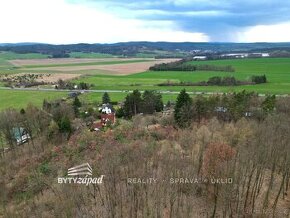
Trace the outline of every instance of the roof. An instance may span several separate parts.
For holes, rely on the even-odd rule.
[[[218,106],[219,107],[215,107],[215,111],[218,112],[225,112],[223,113],[227,112],[228,109],[226,107]]]
[[[206,56],[194,56],[193,59],[206,59],[208,57]]]
[[[109,108],[112,112],[112,113],[116,111],[114,109],[112,105],[113,104],[106,103],[108,104],[102,104],[101,109],[102,110],[107,109],[105,108]]]
[[[12,129],[12,133],[15,139],[20,139],[21,141],[21,135],[22,137],[25,133],[26,135],[26,132],[24,128],[20,127],[15,127],[13,128]]]
[[[101,121],[102,123],[106,123],[108,119],[109,120],[113,123],[115,122],[115,114],[113,113],[109,114],[101,114]]]

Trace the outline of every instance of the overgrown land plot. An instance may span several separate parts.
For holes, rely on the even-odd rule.
[[[22,110],[11,109],[0,112],[0,171],[3,172],[2,180],[0,217],[18,217],[20,212],[25,217],[46,217],[50,213],[54,217],[70,217],[78,213],[90,217],[138,217],[138,213],[142,217],[177,217],[289,217],[289,183],[290,155],[289,146],[290,98],[277,98],[273,96],[261,97],[244,91],[223,96],[198,97],[192,98],[183,90],[179,94],[175,105],[167,104],[164,108],[159,94],[147,91],[142,94],[137,91],[129,94],[124,105],[116,108],[116,115],[111,104],[104,104],[105,113],[97,107],[92,107],[81,101],[91,100],[75,98],[67,101],[45,101],[41,109],[30,105]],[[94,167],[93,175],[108,178],[95,185],[86,183],[68,184],[58,178],[77,178],[68,176],[67,169],[75,163],[88,163]],[[103,102],[110,102],[111,97],[107,94],[102,97]],[[148,182],[148,177],[154,178],[156,182]],[[18,129],[19,134],[11,134],[10,127],[13,133]]]

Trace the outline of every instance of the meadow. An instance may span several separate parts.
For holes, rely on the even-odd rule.
[[[189,91],[202,92],[230,92],[244,90],[257,92],[261,94],[290,94],[290,58],[260,58],[258,59],[244,59],[228,60],[206,61],[194,61],[190,63],[195,64],[228,65],[232,65],[236,71],[231,73],[225,72],[193,71],[193,72],[159,71],[148,71],[140,73],[123,76],[103,75],[91,75],[77,80],[78,82],[83,81],[94,85],[93,89],[122,90],[131,90],[135,89],[146,90],[144,89],[155,90],[178,91],[184,88]],[[196,82],[205,81],[214,76],[234,76],[236,79],[249,81],[253,75],[262,75],[265,74],[268,80],[268,83],[255,85],[229,86],[163,86],[156,86],[160,83],[171,82]]]
[[[51,64],[55,66],[63,65],[67,65],[75,70],[67,73],[74,73],[83,75],[83,76],[71,82],[85,82],[93,85],[91,89],[100,90],[118,90],[127,91],[136,89],[143,90],[154,90],[167,91],[163,94],[164,102],[170,100],[174,101],[176,98],[176,93],[171,93],[171,91],[178,92],[184,88],[188,91],[193,92],[209,93],[218,92],[231,92],[245,90],[250,91],[254,91],[260,94],[290,94],[290,58],[267,58],[245,59],[218,60],[210,61],[193,61],[189,64],[201,65],[205,64],[226,66],[224,65],[230,65],[235,68],[235,72],[221,72],[199,71],[188,72],[166,71],[148,71],[126,75],[113,75],[105,70],[90,69],[84,70],[79,70],[80,65],[99,64],[118,67],[121,61],[117,59],[112,61],[114,57],[98,54],[83,54],[75,53],[74,56],[81,56],[80,62],[64,63],[59,64],[59,61],[51,59],[52,63],[47,64],[39,68],[40,65],[30,65],[18,68],[13,65],[9,61],[17,59],[25,59],[30,60],[33,64],[33,59],[43,61],[47,56],[39,54],[24,54],[0,53],[0,70],[1,74],[33,72],[37,69],[37,72],[52,73],[61,73],[51,68]],[[44,98],[50,99],[54,99],[67,96],[67,93],[55,92],[19,91],[10,90],[0,90],[0,110],[9,107],[23,108],[29,101],[40,106]],[[239,80],[250,80],[251,76],[256,75],[263,75],[264,73],[267,77],[268,82],[264,84],[235,86],[158,86],[158,84],[170,81],[175,83],[182,82],[196,82],[205,81],[214,76],[233,76]],[[81,97],[83,100],[91,102],[100,102],[102,93],[88,93]],[[122,93],[110,93],[112,101],[122,101],[126,95],[126,91]],[[139,58],[135,60],[122,60],[123,65],[137,64],[148,60]],[[84,58],[88,58],[88,55],[92,58],[89,63],[84,63]],[[4,86],[1,82],[0,86]]]
[[[75,52],[71,52],[70,55],[71,58],[111,58],[116,57],[110,54],[95,53],[91,53]]]
[[[0,75],[3,74],[19,73],[18,72],[17,67],[11,63],[10,62],[11,60],[20,59],[18,60],[31,59],[43,59],[48,58],[48,55],[38,54],[35,53],[19,54],[11,52],[0,52]]]
[[[44,98],[49,101],[68,97],[68,92],[62,92],[40,91],[30,91],[8,90],[0,90],[0,111],[9,108],[14,108],[19,110],[26,107],[29,103],[41,108]],[[79,96],[81,102],[90,104],[99,105],[102,101],[103,93],[86,93]],[[123,101],[128,93],[124,92],[125,93],[109,93],[112,102],[119,102]],[[175,101],[177,94],[169,94],[163,94],[163,97],[164,104],[168,101]]]
[[[17,109],[26,108],[27,104],[31,103],[36,106],[41,106],[43,102],[44,99],[51,100],[60,99],[58,98],[66,97],[68,93],[60,92],[52,92],[32,91],[6,90],[0,90],[0,111],[7,108],[13,108]]]

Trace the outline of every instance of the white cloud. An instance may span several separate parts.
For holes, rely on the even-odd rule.
[[[290,40],[290,22],[285,22],[287,23],[282,23],[274,25],[260,25],[252,27],[247,28],[243,31],[241,31],[237,33],[237,37],[238,41],[243,42],[289,42]]]
[[[121,19],[112,14],[82,5],[78,4],[76,5],[67,3],[63,0],[25,0],[1,0],[0,7],[1,31],[0,38],[0,42],[40,42],[61,44],[62,43],[76,43],[80,42],[97,43],[127,41],[200,41],[208,41],[209,39],[204,33],[190,33],[182,31],[176,31],[172,22],[164,21],[152,21],[148,22],[135,19]]]

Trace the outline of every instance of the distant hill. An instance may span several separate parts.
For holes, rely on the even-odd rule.
[[[10,44],[8,43],[0,44],[0,51],[10,51],[18,53],[39,53],[60,56],[60,57],[64,54],[75,52],[80,52],[91,53],[89,52],[103,53],[116,55],[133,56],[139,53],[148,54],[158,51],[161,52],[186,52],[201,51],[204,53],[238,52],[255,52],[281,50],[290,51],[290,43],[205,43],[183,42],[145,42],[124,42],[109,44],[85,44],[87,43],[73,44],[58,45],[35,43],[22,43]]]
[[[26,45],[30,46],[29,45],[41,44],[43,43],[28,42],[22,42],[18,43],[0,43],[0,46],[28,46]]]

